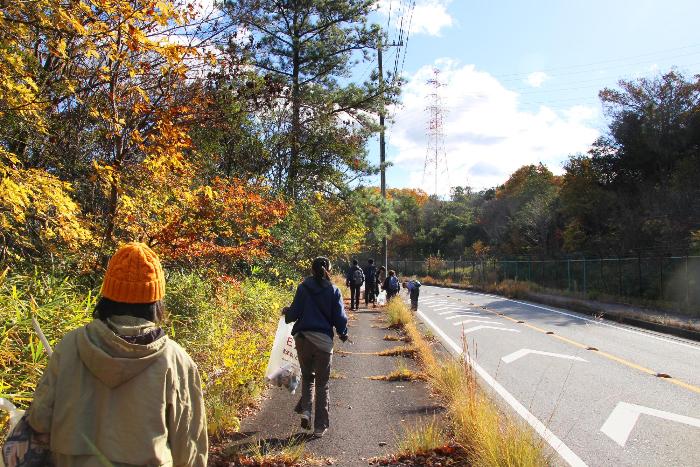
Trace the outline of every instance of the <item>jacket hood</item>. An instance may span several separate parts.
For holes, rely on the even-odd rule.
[[[91,373],[109,388],[114,388],[128,381],[145,370],[159,358],[164,351],[168,340],[167,336],[163,335],[148,345],[131,344],[117,335],[130,336],[139,336],[150,332],[157,328],[155,324],[144,319],[127,316],[113,316],[105,322],[95,319],[81,329],[77,336],[77,345],[79,357]]]
[[[323,290],[334,287],[332,283],[326,279],[321,280],[323,281],[318,281],[313,277],[308,277],[304,280],[303,284],[309,289],[311,293],[315,295],[321,293]]]

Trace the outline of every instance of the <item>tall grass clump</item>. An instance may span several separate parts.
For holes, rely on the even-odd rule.
[[[80,285],[67,277],[43,273],[37,270],[33,272],[12,274],[9,268],[0,273],[0,397],[6,398],[22,409],[29,405],[35,388],[49,359],[32,327],[31,316],[35,316],[52,347],[69,331],[90,321],[95,303],[95,291]]]
[[[248,279],[243,282],[212,280],[190,272],[169,274],[168,279],[167,303],[169,332],[190,354],[198,365],[205,387],[205,395],[210,435],[237,429],[240,422],[238,415],[241,409],[252,402],[260,393],[264,385],[264,372],[281,309],[291,298],[288,292],[255,279]]]
[[[389,300],[385,308],[388,324],[393,327],[402,327],[412,319],[410,310],[409,310],[399,297],[395,297]]]
[[[441,424],[433,417],[429,422],[406,427],[398,443],[398,453],[403,454],[414,455],[427,453],[432,451],[447,444],[448,438]]]
[[[332,281],[340,291],[343,298],[350,298],[351,294],[350,293],[350,289],[347,285],[345,276],[339,273],[332,275]]]
[[[430,345],[422,335],[413,316],[404,302],[397,300],[391,305],[397,309],[392,312],[406,320],[403,325],[403,329],[417,352],[418,359],[433,389],[442,400],[446,408],[452,436],[455,442],[461,446],[467,454],[469,464],[489,467],[504,466],[540,467],[548,464],[542,448],[542,442],[524,425],[516,422],[501,412],[492,400],[479,388],[475,375],[465,359],[455,359],[444,362],[438,361]],[[428,437],[428,432],[414,436]],[[387,321],[391,324],[392,318],[387,315]],[[398,310],[402,307],[406,311]]]

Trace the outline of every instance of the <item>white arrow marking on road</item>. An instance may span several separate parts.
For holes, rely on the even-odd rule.
[[[569,355],[535,350],[523,348],[506,356],[502,357],[502,361],[508,364],[529,354],[535,354],[566,359],[575,360],[584,362],[588,362],[586,360],[580,357]]]
[[[505,328],[500,328],[493,326],[481,325],[463,330],[464,334],[473,332],[478,330],[485,329],[492,329],[502,331],[514,332],[519,333],[520,331],[515,329]],[[454,325],[458,325],[462,323],[457,323]],[[498,324],[496,323],[488,323],[491,324]]]
[[[450,320],[462,318],[470,318],[485,319],[489,320],[492,318],[485,316],[481,316],[477,314],[460,314],[458,315],[450,316],[445,318],[446,320]]]
[[[624,447],[632,430],[641,414],[649,415],[664,419],[681,423],[700,428],[700,419],[685,416],[624,402],[619,402],[606,421],[600,430],[623,448]]]

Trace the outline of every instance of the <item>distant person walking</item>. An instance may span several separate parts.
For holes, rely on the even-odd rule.
[[[407,281],[407,287],[409,294],[411,304],[411,308],[414,312],[418,310],[418,302],[421,284],[417,279]]]
[[[399,293],[400,289],[400,283],[395,271],[390,269],[389,274],[384,281],[383,288],[387,294],[387,302],[392,298]]]
[[[363,270],[365,278],[364,287],[365,287],[364,292],[365,304],[367,307],[371,301],[376,308],[376,296],[378,292],[377,287],[377,269],[375,265],[373,259],[369,259],[368,264]]]
[[[384,289],[383,284],[386,278],[386,269],[384,266],[380,266],[377,271],[376,283],[375,288],[377,295],[379,295],[380,289],[382,290]]]
[[[351,293],[351,310],[357,310],[359,307],[360,291],[365,279],[364,271],[359,266],[357,260],[353,260],[352,265],[346,277],[346,285],[350,287]]]
[[[287,323],[295,322],[292,330],[302,373],[302,392],[301,397],[294,410],[301,415],[301,428],[310,429],[312,406],[314,410],[314,435],[322,438],[329,426],[329,381],[333,348],[333,327],[343,342],[347,341],[347,317],[344,310],[343,299],[339,290],[332,284],[330,276],[330,262],[325,256],[313,259],[312,268],[312,276],[308,278],[298,287],[291,306],[282,310]]]
[[[55,466],[137,465],[159,465],[204,467],[207,463],[208,451],[207,427],[201,382],[197,367],[185,350],[168,337],[158,323],[163,319],[165,287],[164,275],[158,257],[143,243],[129,243],[119,248],[109,262],[92,322],[66,334],[58,344],[36,389],[27,420],[33,430],[50,435],[51,458]]]

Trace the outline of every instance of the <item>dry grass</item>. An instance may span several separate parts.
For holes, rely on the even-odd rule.
[[[414,357],[417,351],[415,347],[411,345],[403,345],[397,346],[392,348],[377,352],[376,355],[383,356],[393,356]]]
[[[389,301],[385,307],[385,309],[387,316],[388,325],[391,327],[402,327],[413,319],[410,311],[401,300],[400,298],[394,298]]]
[[[396,369],[390,373],[386,375],[373,376],[369,377],[370,380],[385,381],[425,381],[426,377],[421,373],[414,372],[408,367],[404,361],[398,360]]]
[[[445,446],[448,442],[448,437],[440,423],[434,417],[426,424],[405,427],[397,446],[399,454],[409,455],[413,456],[430,452],[440,447]]]
[[[399,335],[395,334],[386,334],[383,338],[383,340],[393,342],[401,341],[406,342],[410,342],[410,339],[406,336]]]
[[[343,298],[348,300],[351,296],[349,287],[346,284],[346,278],[341,274],[334,274],[332,277],[332,281],[340,291]]]
[[[330,379],[345,379],[346,377],[345,375],[341,373],[336,370],[332,369],[330,373]]]
[[[290,437],[290,440],[281,446],[272,446],[268,444],[260,442],[249,446],[245,453],[241,453],[238,457],[238,464],[234,460],[233,465],[271,466],[275,465],[284,466],[295,466],[303,464],[309,456],[305,451],[305,444]]]
[[[476,379],[469,365],[464,360],[453,360],[446,363],[438,362],[429,344],[422,335],[406,305],[401,303],[406,310],[409,318],[404,325],[404,329],[416,350],[418,359],[433,389],[443,401],[446,408],[452,434],[455,440],[467,453],[470,465],[489,466],[518,466],[527,467],[548,465],[544,454],[541,441],[526,427],[505,416],[478,386]],[[403,312],[395,310],[395,316],[406,316]]]

